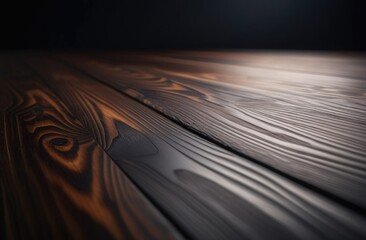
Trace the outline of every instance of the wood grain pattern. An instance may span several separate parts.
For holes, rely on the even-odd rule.
[[[262,163],[294,180],[309,184],[320,191],[364,213],[366,208],[366,88],[365,79],[345,77],[338,73],[334,76],[326,75],[330,70],[307,69],[308,73],[230,64],[225,63],[225,58],[221,61],[202,61],[212,55],[200,54],[200,60],[195,59],[199,54],[192,55],[187,54],[182,58],[173,58],[174,54],[123,54],[108,53],[96,55],[59,55],[58,57],[90,74],[106,84],[145,104],[189,129],[232,151]],[[346,71],[344,75],[353,76]],[[222,55],[216,54],[216,60]],[[360,76],[361,70],[354,76]]]
[[[1,151],[0,186],[2,217],[4,221],[3,239],[179,239],[180,235],[175,229],[151,204],[110,158],[93,137],[90,130],[52,91],[39,81],[39,77],[19,64],[10,63],[7,57],[7,63],[2,62],[1,85],[0,89],[1,101],[1,137],[0,141]]]
[[[219,147],[180,127],[154,111],[85,75],[79,71],[48,58],[33,56],[24,59],[43,79],[50,82],[49,86],[65,104],[91,132],[92,137],[151,200],[177,227],[185,232],[187,237],[197,239],[266,239],[270,238],[325,239],[363,239],[366,235],[364,217],[331,200],[287,179],[280,175]],[[167,91],[175,91],[180,85],[167,85]],[[155,83],[160,86],[159,79],[150,79],[152,89]],[[183,89],[182,95],[187,95]]]

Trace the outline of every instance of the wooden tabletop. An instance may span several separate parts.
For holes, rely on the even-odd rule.
[[[366,55],[351,53],[206,51],[171,51],[167,52],[13,52],[4,52],[0,56],[0,211],[1,239],[310,239],[366,239]]]

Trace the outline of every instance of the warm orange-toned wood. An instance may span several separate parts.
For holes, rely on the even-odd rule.
[[[363,163],[364,106],[363,83],[360,78],[343,77],[323,74],[314,79],[308,74],[291,71],[244,67],[233,57],[235,63],[216,61],[220,56],[207,54],[205,61],[193,53],[132,53],[51,54],[41,53],[11,54],[0,59],[0,146],[1,154],[0,185],[2,233],[5,239],[180,239],[366,239],[364,204],[362,200],[364,192]]]
[[[44,84],[40,80],[38,76],[27,70],[23,71],[23,67],[19,63],[16,67],[17,73],[1,75],[1,164],[0,175],[2,219],[4,220],[4,239],[173,239],[180,238],[176,230],[151,204],[110,158],[93,137],[89,127]]]
[[[84,74],[72,66],[66,65],[49,58],[32,58],[25,58],[27,63],[43,78],[52,83],[50,87],[68,106],[72,106],[74,110],[87,125],[92,127],[93,136],[100,145],[154,203],[181,229],[191,238],[204,239],[267,238],[271,236],[290,238],[322,238],[326,236],[336,238],[340,236],[357,238],[363,236],[362,224],[364,219],[333,200],[311,191],[305,187],[254,163],[245,158],[239,157],[193,134],[170,121],[159,114],[124,96],[119,92]],[[352,230],[348,231],[344,228],[335,228],[337,221],[341,221]],[[317,220],[313,217],[320,214],[324,217]],[[327,226],[321,224],[320,219],[327,222]],[[348,219],[348,223],[343,220]]]

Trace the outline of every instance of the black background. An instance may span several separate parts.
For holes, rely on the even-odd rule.
[[[1,43],[0,48],[5,49],[216,49],[220,48],[261,49],[345,50],[365,51],[366,10],[363,1],[311,0],[172,0],[152,0],[148,1],[138,0],[50,1],[43,0],[33,1],[20,1],[14,0],[6,3],[1,3],[0,10]]]

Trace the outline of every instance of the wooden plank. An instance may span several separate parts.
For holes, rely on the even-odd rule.
[[[93,138],[154,203],[190,238],[199,239],[243,239],[247,238],[262,239],[274,238],[319,239],[329,238],[333,239],[358,238],[366,237],[365,218],[358,214],[331,200],[285,178],[244,158],[231,153],[203,139],[180,127],[154,111],[122,95],[116,91],[75,70],[46,58],[29,57],[27,61],[50,85],[53,90],[79,119],[90,128]]]
[[[274,51],[270,52],[266,51],[252,51],[248,52],[240,51],[177,51],[173,52],[165,52],[159,53],[159,55],[177,58],[207,62],[212,62],[237,65],[288,71],[325,75],[366,79],[366,54],[364,53],[347,52],[343,53],[325,52],[307,52],[285,51]]]
[[[82,56],[78,55],[60,56],[65,60],[109,85],[156,110],[175,121],[230,150],[259,162],[294,180],[299,181],[356,209],[365,213],[366,200],[366,84],[365,80],[341,77],[300,73],[208,62],[202,62],[162,57],[158,55],[129,54],[123,55],[105,53],[105,54]]]
[[[0,179],[1,217],[4,229],[0,232],[3,239],[181,239],[180,234],[140,192],[91,136],[90,131],[72,111],[30,71],[6,57],[1,63],[0,106],[0,136],[1,156]]]

